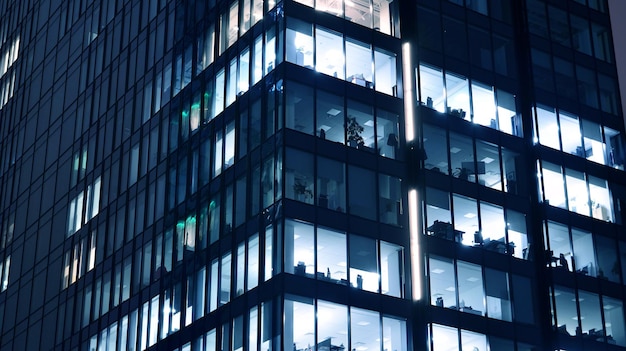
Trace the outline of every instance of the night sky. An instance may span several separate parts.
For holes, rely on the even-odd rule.
[[[620,82],[620,86],[622,105],[623,110],[626,105],[626,0],[609,0],[609,10],[610,10],[613,34],[617,64],[617,68]]]

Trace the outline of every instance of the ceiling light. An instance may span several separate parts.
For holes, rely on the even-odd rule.
[[[341,111],[334,108],[331,108],[331,109],[327,111],[327,114],[334,117],[335,116],[337,116]]]

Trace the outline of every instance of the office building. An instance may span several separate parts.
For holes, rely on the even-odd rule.
[[[624,128],[607,3],[603,0],[136,0],[0,0],[0,350],[195,350],[276,351],[626,350],[624,306],[626,275],[626,193]]]

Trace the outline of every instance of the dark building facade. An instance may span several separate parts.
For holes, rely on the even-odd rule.
[[[360,351],[626,350],[624,303],[626,278],[626,192],[624,128],[608,9],[605,0],[70,0],[0,0],[0,350]]]

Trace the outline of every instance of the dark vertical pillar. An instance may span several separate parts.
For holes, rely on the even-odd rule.
[[[536,279],[535,283],[534,296],[537,322],[542,332],[537,339],[541,350],[553,350],[551,331],[550,293],[551,277],[548,273],[545,263],[543,229],[544,206],[533,205],[540,203],[538,190],[539,184],[538,178],[532,175],[527,177],[528,198],[531,204],[528,222],[529,236],[532,240],[531,252]],[[524,163],[530,174],[535,174],[536,162],[538,158],[533,142],[533,127],[534,91],[532,77],[531,48],[530,44],[525,0],[514,0],[512,9],[513,23],[515,30],[516,53],[518,65],[519,89],[519,106],[521,110],[525,146],[528,151]]]

